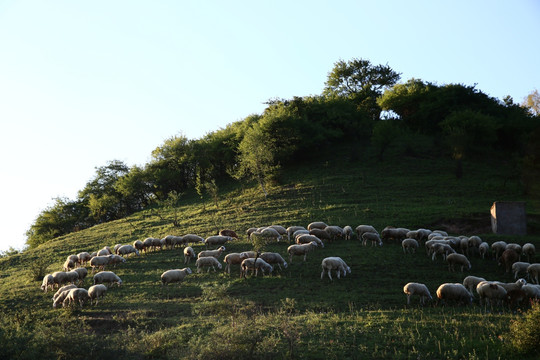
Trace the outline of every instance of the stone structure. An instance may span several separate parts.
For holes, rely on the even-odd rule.
[[[493,203],[491,210],[491,223],[493,232],[497,234],[512,235],[526,235],[527,229],[525,206],[525,202],[497,202],[499,201]]]

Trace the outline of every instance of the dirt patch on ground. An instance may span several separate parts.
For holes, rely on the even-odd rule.
[[[484,234],[492,232],[490,215],[482,213],[483,214],[473,214],[466,218],[450,219],[441,219],[429,225],[428,229],[436,229],[443,230],[453,235],[464,235],[469,236],[477,234]]]

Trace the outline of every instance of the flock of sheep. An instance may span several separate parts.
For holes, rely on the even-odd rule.
[[[540,263],[529,263],[535,257],[535,246],[529,243],[522,246],[498,241],[490,246],[477,236],[450,236],[444,231],[423,229],[413,230],[402,228],[387,227],[379,233],[372,225],[359,225],[354,229],[350,226],[343,227],[328,225],[323,222],[312,222],[307,227],[299,226],[284,227],[277,225],[248,229],[246,233],[249,239],[261,238],[268,242],[281,242],[286,235],[288,242],[295,242],[287,248],[289,264],[296,257],[302,257],[305,262],[309,253],[318,248],[324,248],[324,243],[342,239],[348,240],[355,236],[363,245],[380,246],[385,242],[400,242],[404,253],[415,253],[422,243],[433,262],[439,255],[447,262],[450,271],[471,269],[470,256],[486,257],[491,249],[493,256],[508,272],[512,271],[516,280],[522,274],[535,284],[528,284],[522,277],[514,283],[503,283],[474,276],[467,276],[462,283],[443,283],[436,291],[438,301],[452,301],[469,304],[474,300],[474,291],[480,296],[480,303],[499,304],[504,302],[512,305],[528,299],[540,299],[540,287],[539,283]],[[131,254],[139,255],[150,251],[183,247],[184,268],[167,270],[161,274],[161,285],[182,282],[192,271],[189,265],[193,258],[198,272],[223,269],[220,258],[226,250],[225,245],[239,237],[234,230],[222,230],[219,234],[205,238],[194,234],[179,236],[169,235],[163,238],[148,238],[125,245],[118,244],[112,249],[107,246],[93,253],[84,252],[68,256],[62,270],[43,277],[42,290],[58,288],[53,297],[53,308],[77,303],[82,307],[86,302],[97,303],[105,294],[108,288],[103,284],[122,284],[122,280],[112,271],[106,271],[106,267],[124,263]],[[241,252],[229,253],[224,257],[225,271],[230,274],[232,265],[239,265],[241,277],[245,277],[249,274],[271,274],[276,266],[280,268],[289,266],[281,254],[274,252],[259,253],[249,250]],[[332,282],[332,271],[339,278],[351,273],[351,269],[339,256],[325,257],[321,263],[321,280],[326,274]],[[421,305],[433,298],[425,283],[409,282],[403,288],[409,305],[412,296],[419,296]],[[88,273],[87,264],[91,266],[93,277],[93,285],[87,290],[81,287]],[[191,244],[206,244],[206,249],[196,253]],[[520,261],[522,256],[527,258],[528,263]],[[208,249],[217,246],[213,251]]]

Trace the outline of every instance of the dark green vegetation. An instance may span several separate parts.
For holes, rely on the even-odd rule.
[[[227,245],[227,253],[252,249],[243,232],[249,227],[274,223],[286,226],[321,220],[331,224],[346,225],[372,224],[379,229],[387,225],[448,229],[453,234],[477,234],[490,243],[499,239],[521,243],[532,242],[539,248],[538,213],[529,203],[530,227],[533,233],[522,237],[508,237],[489,234],[489,208],[494,200],[524,200],[522,189],[513,168],[487,161],[477,162],[463,161],[464,178],[455,179],[453,161],[403,156],[381,163],[368,156],[357,156],[349,146],[342,146],[325,159],[283,169],[279,184],[269,184],[269,195],[265,198],[257,184],[240,189],[232,185],[223,185],[216,199],[201,201],[196,193],[186,193],[179,208],[141,211],[127,217],[64,236],[19,254],[0,259],[0,324],[0,358],[79,358],[100,357],[121,359],[312,358],[535,358],[536,352],[517,353],[512,341],[511,322],[522,318],[521,311],[514,313],[506,308],[486,309],[475,304],[471,307],[430,305],[419,308],[417,298],[408,307],[401,287],[410,280],[426,283],[434,297],[437,286],[445,282],[461,282],[468,273],[502,281],[513,281],[493,260],[472,258],[472,271],[463,273],[450,273],[442,260],[431,261],[421,248],[417,254],[404,255],[399,244],[389,243],[380,248],[361,246],[357,239],[330,243],[310,254],[305,264],[299,258],[275,276],[241,279],[237,265],[230,276],[221,272],[189,275],[182,285],[162,287],[159,280],[163,270],[183,267],[181,249],[159,251],[131,258],[113,270],[124,280],[123,287],[111,287],[99,306],[52,310],[51,293],[40,292],[41,279],[34,279],[42,260],[48,272],[59,271],[67,255],[145,238],[192,233],[209,236],[221,228],[232,228],[242,234],[241,239]],[[351,267],[353,273],[339,281],[320,280],[320,261],[326,256],[341,256]],[[287,243],[275,243],[265,249],[285,254]]]
[[[124,286],[111,288],[98,306],[52,310],[51,294],[39,291],[42,276],[59,270],[68,255],[155,237],[193,233],[206,237],[226,228],[236,230],[242,238],[226,245],[228,253],[253,249],[244,234],[247,228],[273,224],[305,226],[315,220],[339,226],[369,224],[380,230],[388,225],[411,228],[443,229],[454,235],[480,235],[484,241],[532,242],[540,249],[539,185],[540,165],[539,118],[506,98],[502,103],[471,87],[460,85],[439,86],[415,80],[395,85],[400,76],[387,66],[374,66],[362,59],[336,63],[322,95],[270,101],[264,114],[250,116],[195,141],[175,136],[154,150],[151,162],[140,168],[114,161],[100,168],[75,200],[61,199],[38,217],[28,233],[28,250],[0,258],[0,358],[21,359],[159,359],[304,358],[308,359],[387,358],[398,359],[421,358],[518,359],[539,357],[534,327],[539,310],[518,309],[428,305],[420,308],[417,298],[408,307],[402,289],[408,281],[425,282],[434,297],[437,287],[444,282],[461,282],[468,273],[494,280],[513,281],[492,259],[471,258],[472,271],[451,274],[442,260],[431,261],[422,248],[415,254],[403,254],[400,244],[390,242],[381,247],[361,246],[358,240],[332,242],[308,255],[306,264],[297,257],[289,267],[270,276],[240,278],[237,265],[230,276],[221,272],[189,275],[181,285],[160,286],[160,274],[169,269],[184,267],[181,249],[157,251],[132,258],[113,269],[124,281]],[[526,200],[529,219],[529,235],[518,237],[491,235],[489,209],[494,201]],[[320,261],[327,256],[341,256],[353,270],[349,276],[332,282],[320,278]],[[264,250],[280,252],[286,259],[287,242],[268,244]],[[382,110],[392,110],[397,116],[387,113],[388,120],[379,120]]]

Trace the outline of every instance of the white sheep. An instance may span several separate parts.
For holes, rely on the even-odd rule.
[[[145,239],[144,238],[143,243],[144,251],[146,252],[149,250],[147,249],[153,248],[153,239],[155,238],[149,237]]]
[[[77,254],[77,260],[78,262],[81,266],[86,264],[91,259],[91,255],[87,252],[82,252]]]
[[[317,247],[317,242],[313,241],[312,242],[305,244],[299,244],[291,245],[287,248],[287,252],[289,255],[289,263],[292,263],[292,260],[293,256],[303,256],[304,260],[304,262],[306,261],[307,253],[311,251]]]
[[[358,239],[361,240],[364,233],[369,232],[377,233],[378,235],[378,232],[373,226],[369,225],[358,225],[355,229]]]
[[[206,257],[210,257],[219,258],[217,257],[221,256],[222,252],[226,250],[227,249],[223,246],[222,246],[217,249],[213,250],[206,250],[200,251],[198,255],[196,256],[199,258]]]
[[[455,250],[449,245],[441,243],[436,243],[431,247],[432,255],[432,261],[436,260],[437,255],[442,255],[444,261],[445,258],[446,259],[449,254],[454,254]]]
[[[527,262],[516,262],[512,264],[512,271],[514,274],[514,278],[517,279],[519,274],[527,275],[527,269],[531,264]]]
[[[540,267],[540,263],[533,263],[527,268],[527,272],[529,276],[529,278],[533,283],[540,284],[539,281]]]
[[[84,283],[84,279],[85,279],[88,273],[88,270],[84,267],[80,267],[82,268],[77,268],[72,271],[74,271],[78,273],[78,277],[79,283],[80,284]]]
[[[105,256],[109,258],[109,260],[108,264],[112,265],[116,268],[116,264],[123,263],[127,262],[125,261],[127,260],[123,257],[119,255],[113,254]]]
[[[94,303],[97,305],[100,298],[104,297],[107,290],[106,286],[102,284],[98,284],[96,285],[92,285],[88,290],[88,294],[90,298],[90,305],[93,305],[93,300],[97,301]]]
[[[247,258],[242,261],[241,266],[241,276],[246,277],[248,271],[251,270],[252,274],[255,270],[255,276],[257,276],[260,269],[263,275],[266,273],[271,274],[273,270],[273,266],[269,264],[261,258]]]
[[[68,258],[64,263],[63,266],[63,271],[68,271],[75,268],[75,262]]]
[[[343,227],[343,234],[345,238],[345,240],[350,240],[352,237],[354,232],[351,226],[347,225]]]
[[[383,244],[382,240],[379,234],[375,232],[365,232],[361,235],[362,243],[365,247],[366,246],[368,241],[371,241],[371,245],[374,246],[379,245],[377,246],[382,246]]]
[[[251,234],[251,237],[255,236],[256,237],[260,237],[269,240],[274,240],[278,242],[282,239],[282,235],[275,229],[271,227],[265,227],[267,228],[259,229]]]
[[[480,299],[480,304],[481,306],[484,299],[486,306],[489,302],[489,305],[493,305],[493,302],[497,302],[499,304],[506,298],[507,292],[504,287],[503,287],[498,284],[491,282],[482,282],[478,284],[477,289],[476,289]]]
[[[324,240],[331,241],[332,239],[329,233],[322,229],[314,228],[310,230],[309,229],[309,234],[317,237],[322,240]]]
[[[328,226],[326,223],[319,221],[315,222],[313,222],[308,225],[307,228],[309,230],[315,229],[315,228],[323,230]]]
[[[62,304],[71,289],[73,289],[77,288],[77,286],[73,284],[69,284],[60,288],[54,295],[52,299],[53,301],[52,305],[55,310],[60,304]]]
[[[351,272],[350,267],[339,257],[327,257],[322,260],[321,265],[322,270],[321,273],[321,281],[323,278],[326,271],[329,278],[332,282],[333,280],[331,274],[331,270],[335,270],[337,276],[339,280],[342,273],[345,277],[346,274]]]
[[[522,250],[522,255],[526,255],[527,257],[527,261],[530,262],[532,258],[532,260],[534,260],[535,254],[535,248],[534,244],[530,243],[527,243],[523,245]]]
[[[56,272],[52,273],[54,284],[58,286],[59,287],[70,282],[70,278],[67,273],[68,272],[61,271]]]
[[[489,244],[486,242],[482,242],[479,246],[478,251],[479,249],[479,253],[482,259],[485,259],[485,256],[488,254],[489,250]]]
[[[46,294],[49,287],[52,291],[54,287],[54,278],[52,274],[48,274],[43,277],[41,288]]]
[[[230,241],[234,240],[233,238],[229,236],[215,235],[216,236],[211,236],[207,238],[204,241],[206,247],[210,246],[223,245]]]
[[[407,305],[410,305],[410,298],[414,295],[419,296],[421,305],[424,305],[426,299],[432,300],[432,297],[426,285],[421,283],[413,282],[409,282],[403,287],[403,291],[407,296]]]
[[[419,246],[418,241],[412,238],[407,238],[403,240],[401,244],[404,253],[410,253],[408,252],[414,253],[417,251],[416,250],[418,247]]]
[[[474,290],[475,292],[477,287],[480,282],[485,282],[486,280],[485,278],[473,276],[472,275],[464,278],[463,283],[463,284],[468,290],[472,295]]]
[[[170,283],[176,282],[180,283],[184,280],[186,276],[192,274],[192,270],[188,267],[181,269],[174,269],[165,271],[161,276],[162,285],[167,285]]]
[[[79,283],[79,274],[77,271],[73,270],[66,272],[66,276],[67,276],[69,282],[74,284],[75,283]]]
[[[63,302],[63,306],[65,307],[73,303],[78,301],[81,307],[83,307],[84,302],[90,300],[90,297],[87,290],[83,288],[76,288],[69,290],[69,291]]]
[[[454,301],[468,305],[472,303],[473,296],[462,284],[458,283],[444,283],[439,286],[436,293],[438,300],[443,302],[450,301]]]
[[[139,256],[139,252],[133,245],[129,244],[125,245],[123,245],[118,248],[116,254],[122,256],[122,257],[127,256],[134,253],[137,256]]]
[[[145,247],[143,241],[139,240],[135,240],[132,245],[136,249],[140,252],[145,251],[146,248]]]
[[[240,265],[243,260],[249,257],[248,256],[245,252],[242,253],[230,253],[225,256],[224,261],[226,264],[225,271],[229,273],[230,275],[231,269],[231,265],[236,264]]]
[[[161,250],[163,246],[163,243],[162,243],[160,238],[152,238],[152,246],[153,250],[157,250],[158,247],[159,249],[160,250]]]
[[[280,254],[275,252],[264,252],[260,254],[260,258],[267,262],[268,264],[273,265],[277,264],[281,271],[282,269],[282,264],[284,268],[287,268],[288,264],[286,262]]]
[[[286,229],[289,243],[291,241],[291,237],[296,231],[301,230],[305,230],[307,234],[308,233],[310,232],[304,227],[302,226],[291,226]]]
[[[109,247],[105,246],[107,247],[105,247],[101,249],[97,252],[97,256],[104,256],[112,254],[112,253]]]
[[[343,228],[339,227],[340,226],[330,225],[332,226],[327,226],[324,230],[329,236],[331,240],[336,240],[344,237]]]
[[[222,266],[220,262],[214,257],[201,257],[199,258],[198,258],[195,264],[197,267],[197,273],[200,273],[202,268],[206,267],[208,268],[208,272],[210,271],[210,267],[214,269],[214,272],[216,272],[216,266],[218,269],[222,269]]]
[[[516,243],[509,243],[508,245],[507,243],[506,249],[509,249],[514,250],[518,255],[520,260],[522,252],[522,246]]]
[[[506,248],[507,247],[507,243],[503,241],[495,241],[491,246],[492,251],[495,259],[498,259],[502,254]]]
[[[114,284],[115,282],[118,286],[122,285],[122,280],[114,273],[110,271],[103,271],[94,275],[94,285],[104,283]]]
[[[455,271],[454,266],[456,265],[460,266],[461,270],[462,273],[465,266],[469,270],[471,269],[471,265],[470,262],[465,255],[456,253],[451,253],[453,254],[449,254],[446,258],[447,263],[448,262],[449,267],[449,271]]]
[[[185,247],[183,251],[184,257],[184,264],[189,264],[192,258],[195,258],[196,254],[192,247],[188,246],[186,247]]]
[[[108,265],[110,261],[110,257],[106,255],[102,256],[97,256],[93,257],[90,261],[90,264],[92,268],[92,272],[93,274],[96,268],[103,270],[105,270],[106,265]]]
[[[317,245],[321,247],[322,248],[324,248],[324,244],[321,239],[314,235],[306,234],[301,234],[297,236],[295,242],[298,244],[304,244],[309,243],[313,241],[317,243]]]
[[[495,281],[491,282],[502,286],[508,292],[515,290],[519,290],[523,287],[522,286],[527,284],[526,280],[522,278],[521,278],[514,282],[510,283],[506,283]]]
[[[292,238],[295,239],[299,236],[305,234],[309,235],[310,233],[310,231],[306,229],[300,229],[298,230],[297,230],[293,233]],[[318,230],[320,230],[319,228]],[[321,231],[323,231],[322,229]]]
[[[540,285],[532,284],[526,284],[522,286],[522,290],[525,292],[526,296],[530,299],[540,299]]]
[[[405,239],[407,234],[410,230],[405,228],[400,228],[386,227],[381,233],[381,239],[384,241],[392,240],[399,241]]]
[[[269,228],[273,228],[274,229],[282,236],[288,233],[287,232],[287,231],[283,226],[279,225],[270,225]]]
[[[245,251],[240,254],[246,258],[253,258],[257,257],[258,253],[255,251]]]

